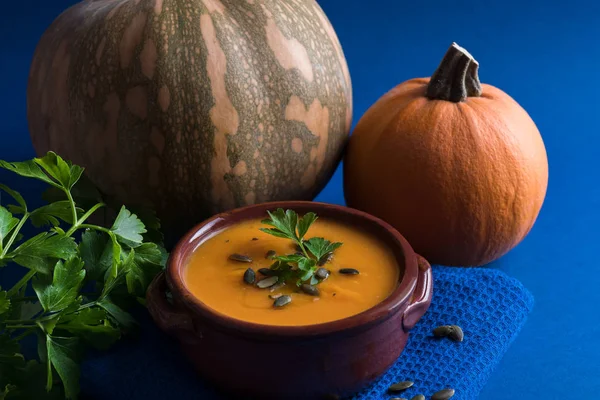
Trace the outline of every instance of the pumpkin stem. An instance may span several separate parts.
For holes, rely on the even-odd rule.
[[[465,101],[467,97],[478,97],[482,95],[482,90],[478,75],[478,69],[479,65],[469,52],[453,42],[437,69],[432,76],[428,85],[426,95],[429,99],[436,100],[444,100],[454,102],[460,102]]]

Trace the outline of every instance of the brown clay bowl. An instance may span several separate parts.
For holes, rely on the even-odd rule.
[[[159,327],[176,338],[201,375],[237,398],[282,399],[322,399],[348,396],[366,386],[382,374],[397,360],[405,346],[410,330],[429,308],[433,287],[431,268],[428,262],[416,254],[406,240],[390,225],[364,212],[340,206],[313,202],[290,201],[254,205],[214,216],[193,228],[177,245],[170,256],[166,271],[154,280],[147,293],[147,304],[150,312]],[[319,216],[337,220],[371,233],[388,245],[395,252],[401,272],[397,288],[389,297],[371,309],[345,319],[308,326],[268,326],[241,321],[213,311],[189,292],[184,281],[184,272],[188,258],[201,243],[218,232],[243,220],[264,217],[267,211],[280,207],[303,213],[314,210]],[[168,302],[165,295],[167,288],[172,294],[172,302]]]

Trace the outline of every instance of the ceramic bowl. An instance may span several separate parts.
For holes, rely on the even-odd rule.
[[[201,375],[237,398],[281,399],[320,399],[344,397],[360,390],[382,374],[397,360],[405,346],[410,330],[429,308],[433,289],[431,268],[428,262],[416,254],[406,240],[390,225],[364,212],[340,206],[313,202],[290,201],[254,205],[217,215],[195,227],[181,239],[170,255],[166,271],[154,280],[147,293],[147,304],[150,312],[159,327],[177,339]],[[354,316],[331,322],[306,326],[270,326],[241,321],[216,312],[201,302],[186,288],[184,273],[189,257],[199,245],[219,232],[241,221],[264,217],[267,211],[280,208],[296,210],[300,215],[311,210],[321,217],[337,220],[368,232],[383,241],[395,254],[401,271],[397,288],[389,297],[374,307]],[[172,294],[172,301],[168,301],[165,294],[168,289]]]

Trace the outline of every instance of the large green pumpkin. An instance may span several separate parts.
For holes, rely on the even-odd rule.
[[[290,199],[312,199],[328,181],[340,160],[349,132],[352,110],[351,84],[346,62],[337,37],[324,13],[314,0],[88,0],[75,5],[59,16],[42,37],[33,60],[28,91],[28,115],[33,143],[39,155],[51,150],[86,167],[88,175],[102,191],[124,203],[149,205],[156,209],[167,232],[178,235],[193,224],[217,212],[253,203]]]

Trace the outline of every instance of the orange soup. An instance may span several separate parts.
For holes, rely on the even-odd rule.
[[[244,281],[244,273],[249,267],[256,271],[256,282],[266,278],[257,271],[262,268],[269,268],[274,262],[265,255],[270,251],[275,251],[278,255],[293,254],[297,249],[291,240],[272,236],[258,230],[266,226],[259,220],[246,221],[223,231],[201,244],[193,253],[187,267],[185,281],[189,290],[203,303],[218,312],[234,318],[250,322],[269,325],[296,326],[322,323],[341,319],[357,314],[374,306],[389,296],[397,286],[399,275],[399,268],[393,252],[376,238],[353,227],[334,221],[320,218],[309,228],[306,238],[322,237],[333,242],[343,242],[342,246],[335,250],[333,258],[322,266],[331,272],[327,278],[315,286],[319,291],[319,296],[312,296],[302,292],[294,283],[262,289]],[[283,307],[274,307],[274,298],[280,295],[289,295],[292,301]],[[249,257],[251,262],[234,261],[229,258],[233,253]],[[339,271],[350,268],[358,270],[358,275],[343,274]]]

